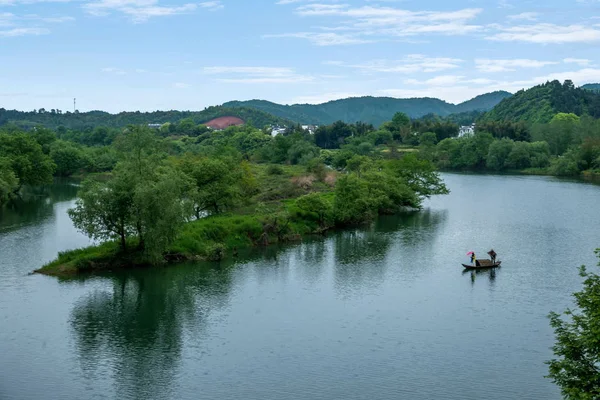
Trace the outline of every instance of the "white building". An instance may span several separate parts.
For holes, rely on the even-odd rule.
[[[459,130],[458,137],[470,136],[474,135],[475,131],[475,123],[472,124],[468,126],[461,126]]]

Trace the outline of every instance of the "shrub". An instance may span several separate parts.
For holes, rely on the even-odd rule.
[[[285,172],[283,168],[281,166],[277,165],[269,165],[266,171],[267,174],[270,175],[281,175],[285,174]]]

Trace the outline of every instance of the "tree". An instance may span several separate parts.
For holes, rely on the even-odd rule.
[[[316,193],[312,193],[298,198],[296,201],[296,205],[304,212],[314,215],[316,220],[322,228],[325,226],[327,222],[331,217],[332,209],[332,204],[322,194]]]
[[[239,168],[235,166],[233,161],[228,162],[226,159],[188,157],[182,161],[181,166],[182,171],[191,179],[194,188],[191,195],[194,205],[194,213],[197,218],[201,218],[205,212],[214,214],[218,214],[234,206],[240,198],[240,188],[238,184],[242,177],[240,173]]]
[[[126,183],[118,176],[105,183],[88,180],[83,182],[74,208],[67,211],[75,227],[92,239],[105,241],[118,239],[123,252],[127,251],[127,238],[134,233],[132,203],[133,205],[133,193]]]
[[[423,132],[419,137],[419,144],[422,146],[428,147],[435,146],[437,142],[437,137],[435,133],[433,132]]]
[[[392,134],[395,140],[402,140],[402,142],[406,142],[409,137],[411,133],[411,122],[409,117],[405,114],[401,112],[398,112],[393,115],[392,121],[384,125]]]
[[[408,154],[397,160],[388,161],[387,167],[393,175],[399,178],[404,182],[421,198],[428,198],[434,195],[439,195],[448,194],[449,192],[443,181],[435,169],[434,164],[427,160],[419,159],[415,154]]]
[[[334,212],[335,218],[339,223],[348,225],[360,223],[371,220],[376,216],[376,210],[372,199],[369,195],[367,182],[359,178],[353,174],[349,174],[338,179],[336,183],[334,205]]]
[[[512,169],[520,169],[527,168],[531,166],[530,156],[529,143],[525,142],[515,142],[513,147],[505,162],[506,167]]]
[[[514,146],[513,140],[506,138],[500,140],[496,140],[490,145],[486,162],[486,166],[487,168],[499,171],[506,168],[506,161],[509,155],[512,151]]]
[[[576,306],[576,310],[568,309],[562,315],[554,312],[549,315],[551,325],[554,329],[556,340],[553,350],[555,358],[547,362],[549,369],[549,378],[560,387],[564,398],[570,400],[592,400],[600,398],[600,275],[588,272],[583,265],[580,270],[580,274],[584,281],[582,290],[574,294]],[[600,255],[599,250],[595,254]]]
[[[5,157],[0,157],[0,205],[4,203],[10,199],[18,188],[19,186],[19,181],[17,177],[13,171],[11,167],[11,160]]]
[[[43,153],[42,146],[36,142],[34,138],[24,133],[20,133],[4,134],[0,133],[0,156],[9,160],[11,169],[19,181],[19,189],[21,185],[34,185],[47,184],[52,182],[52,176],[56,166],[50,157]]]
[[[86,155],[82,150],[72,143],[59,140],[51,144],[50,156],[56,165],[56,174],[60,176],[69,176],[85,166],[86,162]]]

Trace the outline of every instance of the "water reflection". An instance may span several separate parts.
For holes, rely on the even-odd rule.
[[[497,268],[491,268],[493,269],[475,270],[466,270],[468,269],[463,270],[463,275],[469,275],[471,280],[473,286],[477,280],[486,279],[486,277],[490,287],[491,288],[495,287],[496,279],[499,269]]]
[[[77,301],[71,313],[71,325],[75,334],[81,369],[90,386],[101,376],[108,375],[115,381],[116,399],[172,399],[171,385],[177,375],[184,341],[183,335],[186,328],[193,330],[195,338],[201,338],[205,331],[208,314],[228,304],[231,285],[231,269],[197,264],[130,272],[101,278],[108,283],[108,290],[95,290]]]
[[[33,224],[38,224],[54,215],[54,205],[60,202],[69,201],[75,199],[78,190],[77,181],[68,179],[56,179],[54,184],[50,185],[33,187],[24,187],[19,197],[9,202],[0,209],[0,231],[10,231]]]
[[[413,260],[421,260],[420,255],[436,245],[435,239],[441,230],[447,217],[447,210],[437,211],[425,210],[421,212],[407,213],[382,217],[376,220],[371,229],[339,232],[333,238],[333,244],[335,260],[334,273],[336,285],[339,291],[345,295],[368,288],[376,287],[384,282],[387,269],[392,265],[400,262],[405,267],[411,268],[415,264]],[[402,254],[402,259],[390,258],[390,254]]]

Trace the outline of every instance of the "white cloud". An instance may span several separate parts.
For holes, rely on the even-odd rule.
[[[29,36],[36,36],[49,34],[51,31],[45,28],[28,27],[30,28],[24,27],[15,28],[4,30],[0,30],[0,37],[8,37]]]
[[[354,97],[360,97],[361,95],[356,93],[348,92],[333,92],[331,93],[322,93],[311,95],[298,96],[289,101],[289,104],[320,104],[335,100]]]
[[[519,20],[536,21],[539,14],[535,12],[524,12],[522,13],[508,16],[509,21],[510,20]]]
[[[563,59],[563,62],[569,64],[577,64],[581,66],[586,66],[590,65],[591,61],[592,60],[587,59],[573,58],[567,58]]]
[[[475,59],[476,68],[480,71],[493,73],[496,72],[515,71],[520,68],[540,68],[545,66],[558,64],[558,62],[533,60],[529,59],[506,59],[502,60],[496,59]]]
[[[216,11],[224,8],[224,6],[220,0],[216,0],[218,1],[208,1],[199,3],[199,6],[210,11]]]
[[[75,18],[68,16],[59,16],[45,17],[37,15],[27,15],[22,18],[22,19],[27,20],[31,20],[44,22],[49,23],[61,23],[70,22],[75,20]]]
[[[455,11],[412,11],[393,7],[371,6],[352,7],[346,4],[309,3],[296,8],[295,13],[302,17],[336,18],[337,24],[330,26],[324,26],[318,27],[321,31],[325,30],[330,32],[329,36],[314,32],[307,32],[287,33],[276,35],[267,35],[263,37],[288,37],[303,38],[309,40],[314,44],[322,46],[329,45],[356,44],[381,41],[400,37],[401,38],[435,34],[451,36],[468,34],[483,29],[481,26],[468,23],[483,11],[478,8],[468,8]],[[350,31],[343,34],[330,34],[334,31]]]
[[[203,73],[210,75],[218,75],[217,81],[225,83],[267,84],[268,83],[296,83],[309,82],[314,80],[313,76],[297,74],[293,69],[284,67],[275,67],[223,66],[203,67]]]
[[[423,81],[411,80],[404,81],[404,85],[418,85],[418,88],[408,88],[404,87],[378,90],[376,94],[402,98],[419,97],[436,97],[455,103],[464,101],[484,93],[499,90],[514,92],[553,80],[563,81],[569,79],[577,85],[600,81],[600,69],[586,68],[579,70],[558,72],[526,79],[512,81],[483,79],[479,78],[471,79],[463,79],[459,76],[442,76]]]
[[[87,13],[97,16],[107,16],[112,12],[117,11],[129,16],[134,23],[142,23],[153,17],[169,16],[189,13],[197,9],[197,4],[189,3],[178,6],[162,6],[158,5],[158,0],[99,0],[99,1],[88,3],[83,6]],[[212,4],[217,2],[208,2]]]
[[[436,72],[458,68],[463,61],[455,58],[437,57],[429,57],[418,54],[413,54],[398,60],[374,60],[359,64],[348,64],[338,61],[332,61],[326,62],[326,64],[357,69],[367,74],[378,73],[412,73],[425,72],[427,73]]]
[[[178,82],[173,84],[173,87],[179,89],[185,89],[190,88],[190,85],[186,83],[180,82]]]
[[[505,27],[498,27],[500,32],[487,36],[486,39],[497,41],[515,41],[545,44],[552,44],[575,43],[580,42],[587,43],[600,41],[600,30],[594,28],[581,25],[571,25],[565,26],[546,23],[539,23],[539,24]]]
[[[417,80],[413,79],[408,79],[403,82],[411,85],[422,85],[443,86],[454,85],[460,82],[462,82],[465,77],[456,75],[444,75],[438,76],[433,78],[422,81]]]
[[[0,12],[0,27],[13,26],[15,23],[15,15],[11,13],[6,12],[2,12],[1,14]]]
[[[47,3],[65,3],[70,2],[75,0],[0,0],[0,6],[12,6],[22,4],[26,4]]]
[[[327,33],[309,32],[301,32],[297,33],[293,33],[269,35],[264,35],[263,38],[298,38],[307,39],[314,44],[318,46],[349,45],[371,43],[373,40],[363,39],[351,34],[340,34],[331,32]]]

